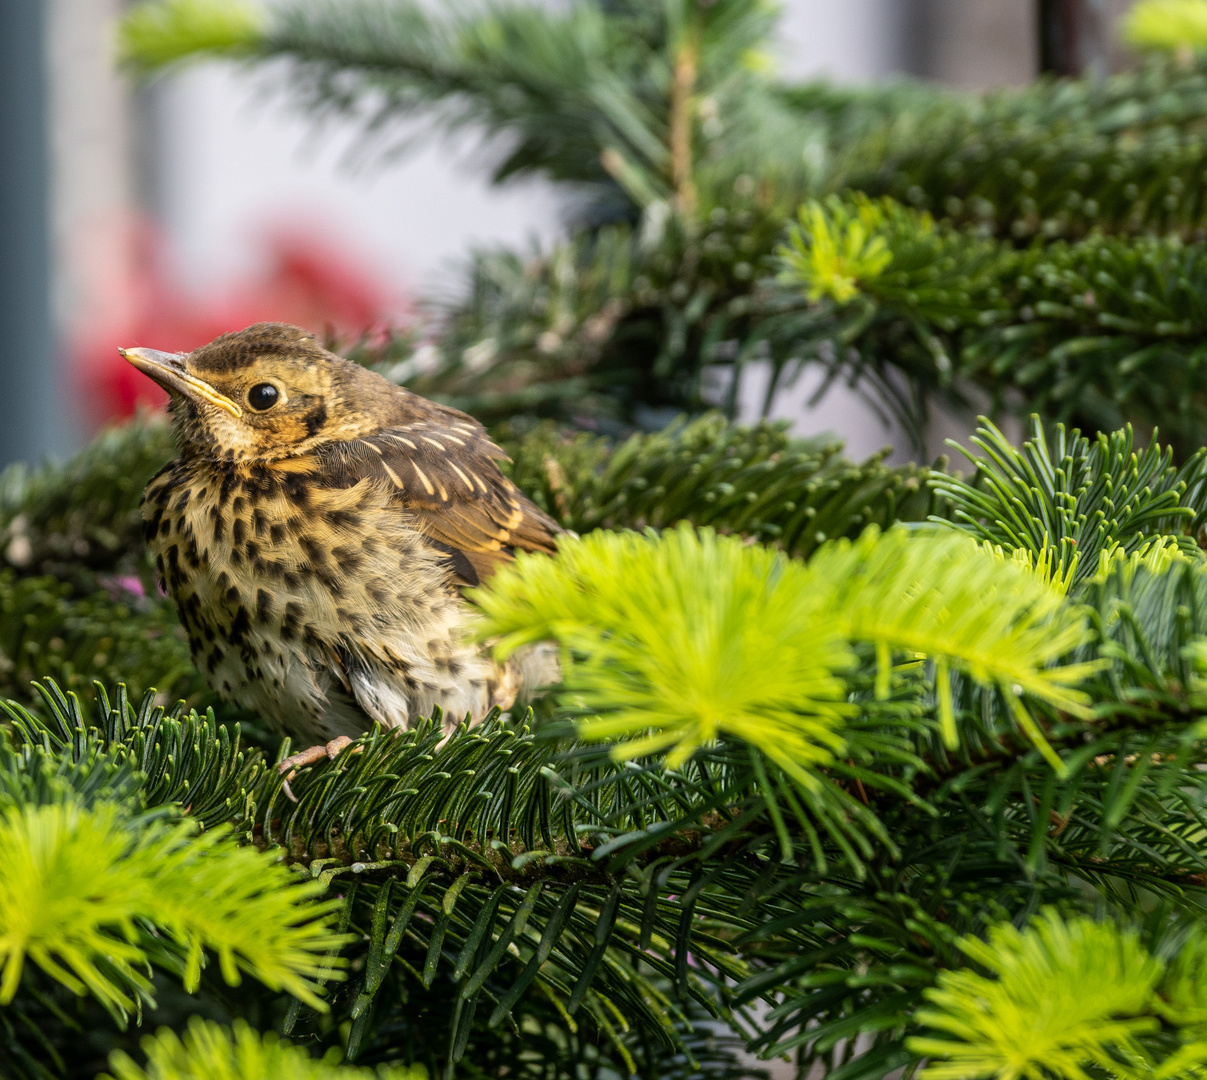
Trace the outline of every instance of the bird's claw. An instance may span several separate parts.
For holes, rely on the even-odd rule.
[[[292,801],[297,802],[297,797],[292,793],[290,782],[297,774],[298,770],[327,758],[333,759],[354,741],[349,736],[339,736],[323,744],[315,745],[283,759],[277,766],[278,773],[284,777],[282,788],[287,797]]]

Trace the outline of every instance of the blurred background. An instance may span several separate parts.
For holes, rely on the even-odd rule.
[[[208,61],[139,84],[116,68],[114,32],[122,0],[4,0],[0,17],[0,111],[5,155],[0,167],[0,396],[10,404],[0,436],[0,462],[67,453],[83,444],[105,419],[128,414],[153,392],[115,358],[118,344],[183,350],[262,318],[288,320],[319,331],[356,335],[368,327],[407,326],[419,300],[463,288],[457,268],[471,248],[501,243],[517,247],[558,237],[565,210],[553,185],[531,179],[493,187],[482,164],[484,150],[470,132],[429,143],[391,161],[369,152],[347,119],[305,115],[279,92],[279,72]],[[1043,71],[1101,76],[1130,62],[1114,30],[1129,0],[786,0],[776,59],[785,78],[867,83],[908,75],[970,89],[1023,85]],[[818,382],[807,373],[772,406],[801,432],[836,431],[857,458],[888,442],[906,448],[902,433],[840,383],[810,406]],[[756,415],[763,390],[754,376],[742,386],[739,416]],[[940,420],[926,438],[935,447],[964,421]]]

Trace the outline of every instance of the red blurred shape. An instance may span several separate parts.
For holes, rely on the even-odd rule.
[[[163,406],[167,395],[118,356],[117,346],[143,346],[168,351],[189,351],[221,334],[261,321],[283,321],[303,326],[321,335],[348,337],[384,332],[393,321],[390,315],[406,308],[392,300],[398,290],[389,290],[359,265],[355,258],[332,243],[296,233],[277,232],[268,237],[269,269],[224,295],[195,299],[176,286],[165,269],[162,241],[152,227],[138,221],[121,229],[125,259],[108,247],[106,255],[113,263],[102,291],[107,294],[75,336],[71,357],[76,386],[82,391],[83,413],[95,425],[132,415],[140,405]]]

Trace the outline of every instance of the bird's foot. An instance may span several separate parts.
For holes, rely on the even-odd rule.
[[[290,782],[297,774],[298,770],[327,758],[333,759],[354,741],[349,736],[339,736],[324,744],[315,745],[285,758],[277,765],[278,773],[284,776],[283,791],[290,800],[296,802],[297,800],[290,788]]]

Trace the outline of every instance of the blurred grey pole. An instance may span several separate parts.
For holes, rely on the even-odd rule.
[[[1110,42],[1107,6],[1103,0],[1038,0],[1040,72],[1064,76],[1087,75],[1099,78],[1106,74]]]
[[[1035,0],[895,0],[902,15],[904,69],[913,74],[970,90],[1026,85],[1037,73]]]
[[[50,301],[50,213],[44,0],[0,0],[0,466],[16,460],[39,460],[59,447],[62,434],[57,423],[59,384]]]

